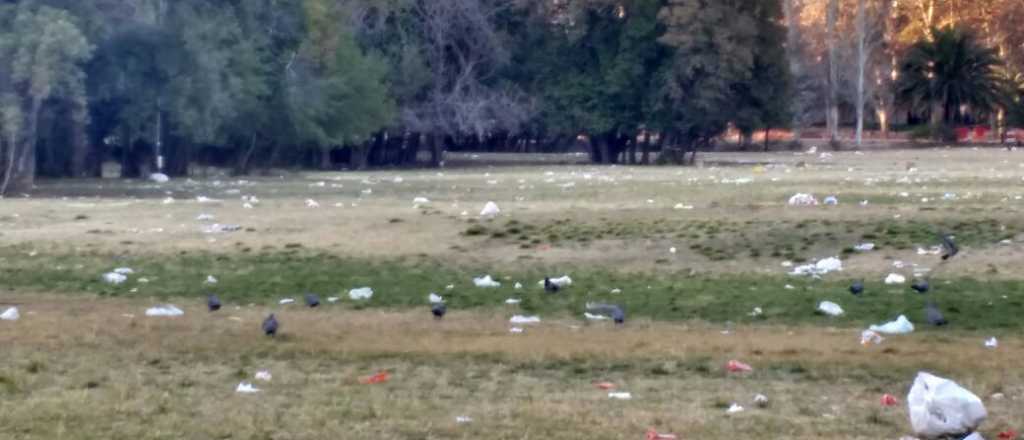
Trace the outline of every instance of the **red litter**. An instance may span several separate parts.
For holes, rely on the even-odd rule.
[[[898,404],[898,400],[893,395],[889,394],[884,394],[881,398],[881,404],[884,406],[894,406]]]
[[[750,366],[737,360],[731,360],[726,364],[726,369],[730,372],[734,373],[745,372],[750,372],[754,369]]]
[[[1011,429],[998,433],[998,439],[1003,440],[1015,440],[1020,436],[1017,432]]]
[[[390,378],[390,373],[386,372],[380,372],[371,376],[362,379],[359,381],[363,384],[375,384],[387,382]]]
[[[658,433],[654,428],[650,428],[646,433],[646,440],[674,440],[678,438],[675,434],[666,434]]]
[[[612,383],[608,382],[600,382],[595,384],[596,387],[602,390],[610,390],[616,388],[616,385]]]

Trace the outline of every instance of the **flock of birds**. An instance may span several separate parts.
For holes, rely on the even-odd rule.
[[[932,298],[928,297],[925,307],[925,315],[928,323],[935,326],[944,326],[949,323],[942,313]],[[941,259],[944,261],[948,261],[959,253],[959,248],[951,235],[940,235],[943,252]],[[930,289],[930,285],[927,279],[915,279],[911,285],[911,289],[920,294],[925,295],[929,293]],[[859,297],[865,290],[864,284],[862,280],[858,280],[853,283],[849,289],[852,294]]]
[[[625,313],[622,307],[614,304],[588,303],[586,307],[586,313],[608,317],[617,325],[625,324]],[[926,318],[929,323],[936,326],[946,326],[948,322],[932,298],[928,298],[925,307]],[[943,251],[942,260],[947,261],[959,253],[959,248],[954,241],[952,236],[942,234],[941,238]],[[261,327],[264,334],[268,336],[276,336],[280,325],[274,313],[270,313],[264,320]],[[447,305],[441,301],[431,304],[430,310],[435,320],[442,320],[447,313]],[[911,289],[922,295],[928,294],[931,288],[927,279],[915,279],[911,285]],[[214,294],[209,294],[207,300],[208,311],[213,312],[220,310],[222,306],[220,299]],[[550,278],[545,278],[543,282],[544,290],[550,294],[558,293],[562,288],[559,284],[552,282]],[[849,286],[849,291],[856,296],[862,295],[866,289],[862,280],[857,280]],[[315,308],[320,305],[320,299],[317,295],[310,293],[304,296],[306,307]]]

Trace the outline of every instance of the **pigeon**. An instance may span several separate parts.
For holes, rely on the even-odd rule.
[[[443,318],[447,311],[447,306],[443,303],[436,303],[431,306],[431,312],[436,320],[439,320]]]
[[[849,290],[853,295],[857,296],[861,295],[864,291],[864,285],[862,281],[855,281],[849,288]]]
[[[933,302],[929,301],[925,308],[926,316],[927,321],[931,324],[935,326],[944,326],[948,324],[948,322],[938,308]]]
[[[947,260],[957,255],[959,251],[958,247],[954,241],[952,235],[942,235],[942,246],[945,252],[942,256],[942,260]]]
[[[276,319],[274,314],[270,314],[262,323],[262,329],[265,334],[269,336],[275,336],[277,332],[279,325]]]
[[[612,318],[615,323],[620,325],[624,324],[625,316],[623,309],[620,306],[611,304],[592,304],[588,303],[586,306],[587,312],[597,314],[607,315]]]
[[[928,292],[930,288],[929,284],[927,280],[915,280],[911,287],[915,291],[921,294],[924,294]]]
[[[544,288],[546,292],[552,293],[556,293],[560,290],[560,286],[557,284],[551,282],[550,278],[545,277],[544,282]]]
[[[222,306],[220,299],[214,294],[209,294],[207,301],[208,310],[211,312],[218,311]]]
[[[305,301],[307,306],[311,308],[319,307],[320,303],[320,298],[315,294],[309,293],[305,295]]]

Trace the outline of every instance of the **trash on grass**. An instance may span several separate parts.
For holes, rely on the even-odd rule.
[[[211,275],[208,275],[205,281],[206,284],[216,284],[218,283],[218,279],[215,277]]]
[[[735,403],[734,403],[726,410],[727,414],[736,414],[745,411],[745,408]]]
[[[881,405],[886,406],[894,406],[898,404],[898,401],[896,397],[890,394],[884,394],[880,400]]]
[[[515,324],[533,324],[540,323],[541,319],[537,316],[530,316],[516,315],[510,318],[510,323]]]
[[[844,310],[838,304],[828,301],[823,301],[818,305],[818,310],[827,315],[835,317],[840,316],[844,314]]]
[[[880,325],[873,325],[869,327],[869,330],[877,333],[888,334],[907,334],[914,331],[914,326],[904,315],[900,315],[896,320]]]
[[[726,367],[727,371],[735,373],[744,372],[750,372],[754,369],[749,365],[744,363],[737,360],[731,360],[727,362]]]
[[[261,370],[254,374],[256,375],[253,377],[257,380],[267,381],[271,381],[272,379],[272,375],[269,371],[265,370]]]
[[[859,252],[866,252],[874,250],[876,244],[872,243],[862,243],[855,246],[854,245],[854,250],[858,251]]]
[[[470,423],[474,420],[473,419],[467,416],[457,416],[455,419],[457,424],[465,424]]]
[[[788,205],[793,206],[812,206],[820,204],[812,194],[798,193],[791,197],[788,201]]]
[[[563,287],[571,286],[573,281],[568,275],[564,275],[564,276],[556,278],[549,278],[548,280],[551,284],[555,285],[560,288],[565,288]],[[544,286],[544,280],[538,282],[539,286]]]
[[[890,273],[884,280],[885,284],[890,284],[888,285],[897,284],[902,284],[906,282],[906,277],[902,275],[894,273]]]
[[[485,216],[490,217],[498,215],[501,212],[497,204],[489,200],[485,205],[485,206],[480,213],[480,216]]]
[[[616,384],[609,382],[599,382],[594,384],[598,389],[605,390],[610,390],[616,388]]]
[[[521,303],[521,299],[515,298],[509,298],[505,300],[505,304],[510,305],[516,305],[520,303]]]
[[[428,297],[428,299],[429,303],[434,304],[439,303],[443,303],[444,301],[443,297],[440,296],[435,293],[430,293]]]
[[[279,304],[282,305],[291,304],[295,302],[295,300],[291,298],[280,299]]]
[[[790,273],[790,275],[801,276],[811,275],[817,277],[835,271],[842,271],[842,261],[837,257],[831,257],[822,259],[813,264],[809,264],[796,267]]]
[[[127,276],[119,273],[114,272],[110,272],[103,275],[103,280],[107,283],[116,285],[121,284],[127,281]]]
[[[633,399],[631,393],[627,392],[611,392],[607,394],[610,399],[623,400],[629,400]]]
[[[184,315],[184,312],[175,306],[173,305],[164,305],[150,308],[146,310],[145,315],[152,317],[175,317]]]
[[[509,331],[514,334],[519,334],[524,333],[524,329],[519,327],[511,327]]]
[[[485,275],[485,276],[473,279],[473,282],[476,287],[483,288],[497,288],[501,286],[501,283],[496,281],[489,275]]]
[[[769,402],[769,400],[766,395],[761,394],[757,394],[754,398],[754,403],[759,407],[763,408],[767,406]]]
[[[7,321],[15,321],[19,319],[20,315],[18,309],[14,307],[9,308],[0,315],[0,320]]]
[[[871,330],[864,330],[861,335],[861,344],[865,346],[872,344],[876,345],[881,344],[884,340],[884,338],[876,332]]]
[[[837,205],[840,203],[839,202],[836,196],[829,196],[824,199],[823,203],[826,205]]]
[[[349,297],[353,300],[366,300],[372,298],[374,293],[371,287],[363,287],[361,288],[357,288],[349,290]]]
[[[658,433],[654,428],[650,428],[646,433],[646,440],[675,440],[678,438],[675,434],[665,433]]]
[[[415,205],[425,205],[430,203],[430,200],[424,197],[418,197],[414,198],[413,203]]]
[[[247,382],[242,382],[237,386],[236,391],[238,393],[256,393],[262,391],[254,387],[251,383]]]
[[[915,434],[921,437],[932,438],[951,436],[960,436],[975,431],[987,417],[987,412],[981,400],[975,395],[952,381],[923,372],[919,372],[907,397],[911,424]]]
[[[998,340],[994,337],[989,338],[991,339],[986,340],[984,344],[986,348],[997,348],[998,346]]]
[[[365,384],[377,384],[387,382],[390,378],[390,374],[385,371],[374,374],[374,375],[360,379],[360,383]]]

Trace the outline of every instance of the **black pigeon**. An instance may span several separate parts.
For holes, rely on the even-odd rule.
[[[910,286],[913,290],[921,294],[924,294],[928,292],[930,288],[930,286],[927,280],[917,280]]]
[[[551,281],[547,276],[544,280],[544,288],[546,292],[552,293],[556,293],[560,290],[560,286],[558,284],[551,282]]]
[[[445,315],[447,311],[447,306],[443,303],[436,303],[431,306],[431,312],[436,320],[442,319]]]
[[[948,324],[948,322],[938,308],[933,302],[929,301],[927,305],[925,310],[926,314],[926,318],[929,323],[935,326],[944,326]]]
[[[864,285],[862,281],[856,281],[849,287],[849,291],[854,295],[857,296],[861,295],[864,291]]]
[[[209,312],[219,311],[222,306],[221,302],[217,296],[213,294],[209,294],[207,302]]]
[[[955,242],[953,241],[953,237],[949,235],[942,235],[942,246],[945,252],[942,256],[942,260],[947,260],[957,255],[959,251],[959,249]]]
[[[620,306],[611,304],[587,304],[586,308],[589,313],[605,315],[611,317],[616,324],[624,324],[625,316],[623,309]]]
[[[276,319],[274,314],[270,314],[262,323],[262,329],[265,334],[269,336],[275,336],[277,332],[279,325]]]
[[[320,303],[320,300],[318,296],[311,293],[305,294],[305,301],[307,306],[311,308],[319,307]]]

